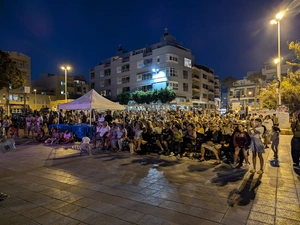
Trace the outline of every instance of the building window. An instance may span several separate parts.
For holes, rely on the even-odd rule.
[[[171,90],[178,90],[178,82],[167,82],[167,87]]]
[[[120,94],[124,92],[130,92],[130,87],[125,87],[121,88],[118,88],[117,90],[117,94]]]
[[[117,73],[121,73],[122,72],[122,68],[123,67],[120,66],[116,67],[117,71]]]
[[[153,90],[152,89],[152,85],[148,85],[144,86],[140,86],[136,87],[136,90],[139,91],[144,91],[145,92]]]
[[[125,57],[122,59],[122,63],[127,62],[131,59],[129,57]]]
[[[144,66],[144,62],[145,61],[141,60],[137,62],[137,68],[143,68]]]
[[[90,79],[95,79],[95,74],[96,73],[92,72],[90,74]]]
[[[95,89],[95,83],[93,81],[91,84],[91,89]]]
[[[207,99],[208,97],[208,95],[207,94],[203,94],[203,98]]]
[[[65,82],[61,81],[60,84],[61,86],[65,86]]]
[[[149,66],[153,65],[152,64],[152,57],[151,59],[141,60],[137,62],[137,68],[141,68]]]
[[[203,84],[203,88],[206,89],[208,89],[208,85],[207,84]]]
[[[147,80],[151,80],[152,78],[152,73],[148,72],[150,73],[138,74],[137,77],[137,81]]]
[[[160,58],[161,57],[157,56],[157,61],[158,65],[160,62]]]
[[[192,63],[191,59],[185,58],[184,59],[184,65],[185,67],[192,68]]]
[[[124,76],[126,77],[118,77],[117,80],[117,84],[131,83],[130,82],[130,77],[128,76]]]
[[[173,76],[178,77],[178,69],[176,68],[166,68],[166,75],[169,76]]]
[[[104,76],[110,76],[111,74],[111,69],[108,69],[104,70]]]
[[[166,54],[166,61],[169,62],[178,63],[178,56],[173,54]]]
[[[188,79],[188,71],[183,71],[183,77],[184,79]]]
[[[203,74],[203,79],[207,79],[207,75],[205,74]]]
[[[183,91],[188,92],[188,83],[183,83]]]
[[[104,77],[104,71],[100,71],[100,77]]]
[[[102,90],[101,92],[100,90],[100,95],[106,96],[110,96],[111,94],[111,90]]]
[[[130,67],[130,65],[128,64],[124,65],[121,67],[121,72],[125,72],[129,71]]]

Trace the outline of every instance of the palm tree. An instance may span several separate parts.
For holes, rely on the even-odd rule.
[[[227,110],[229,106],[229,105],[230,89],[237,80],[237,79],[231,76],[227,76],[229,77],[225,77],[221,82],[221,87],[223,88],[227,88],[228,93],[227,98]]]
[[[257,98],[258,88],[259,87],[261,87],[261,81],[265,81],[266,79],[266,75],[264,75],[259,72],[256,72],[250,75],[246,78],[247,80],[253,82],[255,84],[254,99],[254,108],[256,109]]]

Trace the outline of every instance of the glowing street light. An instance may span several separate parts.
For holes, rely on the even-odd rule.
[[[274,64],[277,64],[281,61],[277,58],[275,59],[274,60]]]
[[[67,102],[67,71],[71,69],[71,67],[69,66],[62,66],[61,69],[65,71],[65,102]]]
[[[36,105],[36,91],[38,90],[34,89],[33,91],[35,92],[35,110],[37,110]]]
[[[277,24],[278,26],[278,59],[277,57],[276,62],[274,61],[277,65],[277,75],[279,84],[278,93],[278,105],[281,105],[281,94],[280,90],[281,76],[281,65],[280,58],[281,60],[280,47],[280,21],[284,16],[285,12],[279,12],[275,17],[276,19],[270,21],[270,23],[274,25]]]

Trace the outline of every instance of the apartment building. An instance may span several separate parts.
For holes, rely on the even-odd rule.
[[[133,92],[139,90],[145,91],[159,89],[167,87],[175,91],[177,96],[176,101],[177,104],[186,105],[192,105],[192,66],[194,62],[194,57],[189,49],[185,48],[181,44],[177,42],[175,37],[169,34],[168,29],[165,29],[163,35],[158,43],[138,49],[130,51],[126,51],[120,46],[116,55],[104,60],[90,70],[90,87],[103,95],[115,100],[118,94],[125,92]]]
[[[220,108],[221,95],[220,82],[220,77],[214,74],[214,70],[203,65],[198,64],[194,64],[194,65],[192,69],[192,96],[193,107],[211,110],[211,109]]]
[[[56,101],[57,100],[61,100],[65,99],[65,75],[56,75],[48,73],[44,73],[46,74],[41,74],[38,79],[34,80],[32,80],[32,83],[33,89],[36,89],[37,94],[46,95],[50,95],[55,96]],[[89,85],[86,81],[86,77],[83,75],[77,75],[75,76],[67,76],[67,87],[68,99],[75,99],[83,95],[89,91]]]
[[[17,68],[24,74],[26,80],[25,85],[26,86],[30,86],[31,82],[31,58],[28,56],[22,53],[16,52],[7,52],[9,55],[12,61],[16,63]]]
[[[261,89],[264,88],[275,79],[277,79],[277,68],[276,64],[272,63],[264,63],[263,67],[260,74],[267,76],[265,81],[261,80],[258,88],[255,91],[255,84],[252,82],[247,80],[248,76],[254,73],[259,73],[259,71],[252,71],[247,73],[247,76],[233,84],[233,86],[230,90],[230,94],[229,99],[231,105],[235,110],[235,108],[246,109],[248,105],[253,109],[258,109],[261,107],[261,103],[259,97]],[[293,66],[285,64],[281,65],[281,77],[287,76],[288,71],[293,71]],[[256,97],[256,103],[255,100],[255,95]]]

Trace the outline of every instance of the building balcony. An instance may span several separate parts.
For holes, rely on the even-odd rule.
[[[200,86],[194,85],[192,85],[192,89],[195,90],[200,91]]]
[[[200,76],[193,74],[192,77],[192,79],[194,79],[198,81],[199,79],[200,81]]]

